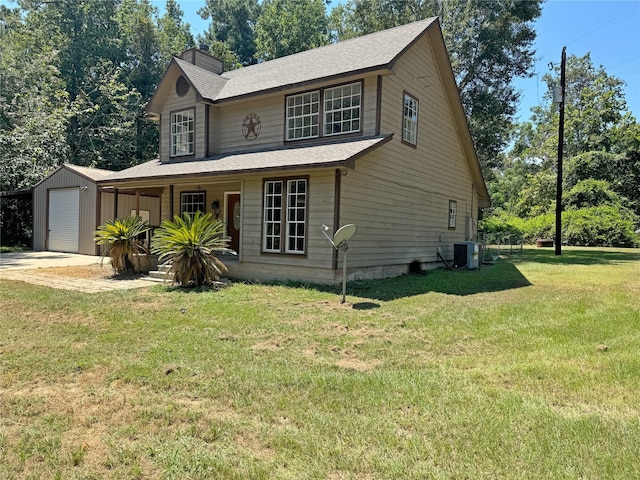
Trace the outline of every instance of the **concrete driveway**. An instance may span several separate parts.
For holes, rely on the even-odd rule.
[[[46,268],[55,267],[69,267],[97,265],[101,257],[75,254],[52,252],[37,252],[29,251],[25,252],[0,254],[0,279],[16,280],[58,289],[80,291],[88,293],[95,293],[144,287],[153,284],[143,277],[123,278],[79,278],[65,277],[48,272]],[[108,260],[106,260],[105,267],[110,269]]]
[[[26,252],[6,253],[0,254],[0,271],[11,270],[26,270],[53,267],[82,266],[96,264],[99,262],[100,257],[94,256],[66,253],[42,251],[24,251]]]

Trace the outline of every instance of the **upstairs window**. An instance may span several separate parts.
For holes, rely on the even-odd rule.
[[[307,217],[307,179],[291,179],[287,180],[270,180],[265,182],[264,187],[263,230],[263,251],[269,253],[281,253],[304,254],[306,249]]]
[[[286,141],[316,138],[357,132],[361,131],[362,119],[361,103],[362,99],[362,81],[349,84],[313,91],[286,97]]]
[[[320,91],[316,91],[287,97],[287,140],[293,140],[318,137],[319,133],[319,125]]]
[[[360,123],[361,83],[351,84],[324,90],[324,115],[325,119],[324,130],[324,135],[331,135],[358,132],[360,129]]]
[[[418,112],[418,100],[406,93],[404,94],[403,111],[402,140],[414,146],[417,144],[417,134]]]
[[[171,133],[171,157],[177,156],[194,155],[194,119],[195,113],[194,109],[189,109],[183,111],[171,113],[170,125]]]

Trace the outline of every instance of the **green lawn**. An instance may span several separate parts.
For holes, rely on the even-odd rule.
[[[179,291],[160,285],[137,290],[91,295],[0,280],[0,478],[325,479],[640,479],[640,250],[567,248],[559,258],[549,249],[527,249],[521,254],[475,271],[432,271],[425,275],[348,284],[347,304],[340,304],[340,287],[234,284],[221,290]]]

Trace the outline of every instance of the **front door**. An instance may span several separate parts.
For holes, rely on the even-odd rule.
[[[240,194],[229,194],[227,197],[226,213],[227,225],[227,234],[230,238],[229,247],[239,254],[240,238],[241,212]]]

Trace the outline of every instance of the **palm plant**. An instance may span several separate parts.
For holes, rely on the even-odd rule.
[[[198,211],[192,218],[185,212],[182,217],[176,215],[173,221],[165,220],[153,236],[151,250],[159,255],[159,263],[167,262],[169,266],[168,274],[173,274],[173,283],[182,286],[199,286],[213,283],[218,280],[227,269],[223,262],[217,258],[216,253],[236,253],[227,247],[230,238],[224,236],[224,224],[219,220],[213,220],[210,214],[202,214]]]
[[[119,219],[108,221],[94,232],[96,244],[106,246],[101,257],[102,262],[107,255],[111,258],[111,265],[115,272],[120,273],[134,273],[134,268],[133,257],[137,254],[146,254],[147,250],[143,242],[139,241],[138,237],[149,230],[149,224],[139,216],[129,216]]]

